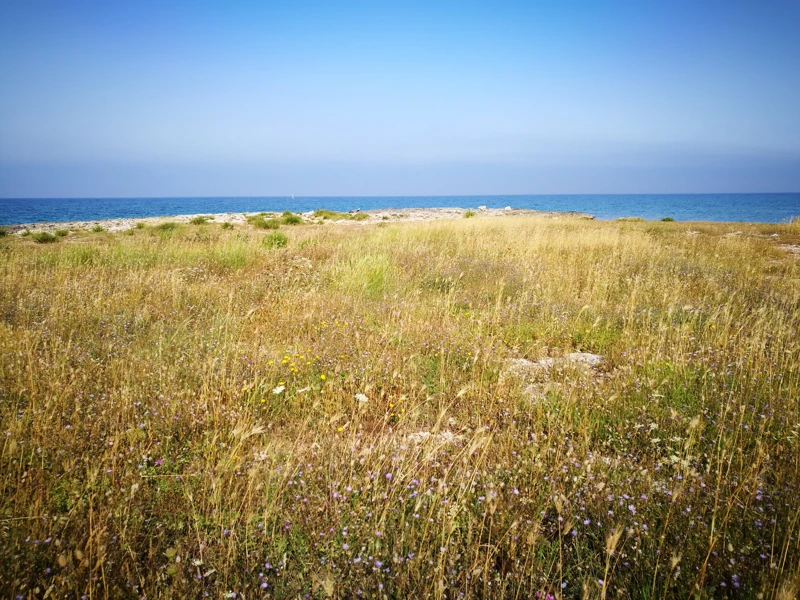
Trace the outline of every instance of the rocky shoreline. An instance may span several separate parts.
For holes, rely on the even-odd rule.
[[[332,223],[348,225],[360,225],[383,222],[414,221],[424,221],[463,218],[469,210],[481,217],[516,216],[535,216],[549,218],[561,217],[592,220],[594,216],[586,213],[541,211],[509,208],[499,209],[480,207],[472,209],[456,208],[429,208],[381,209],[357,212],[359,219],[325,219],[315,216],[314,211],[295,213],[308,223]],[[221,224],[226,222],[236,225],[247,223],[247,218],[261,213],[230,212],[213,214],[195,214],[151,217],[61,222],[47,222],[7,225],[1,228],[12,234],[20,234],[26,231],[35,232],[44,231],[52,233],[56,230],[87,231],[100,227],[104,230],[112,232],[123,231],[137,227],[138,222],[152,227],[166,222],[188,223],[198,217],[207,217],[209,223]],[[281,213],[265,213],[276,217]]]

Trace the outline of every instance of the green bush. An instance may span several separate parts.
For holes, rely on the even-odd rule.
[[[35,242],[40,244],[47,243],[53,243],[57,241],[57,237],[49,232],[38,232],[32,235]]]
[[[168,221],[161,224],[155,227],[155,229],[162,231],[171,231],[177,228],[178,224],[175,222]]]
[[[226,221],[221,224],[222,229],[233,229],[233,227],[234,227],[232,223]]]
[[[190,220],[189,223],[195,225],[203,225],[213,218],[214,217],[206,216],[202,216],[198,215]]]
[[[8,234],[7,230],[1,227],[0,228],[0,237],[3,237],[7,235]]]
[[[101,225],[97,224],[91,228],[91,231],[97,233],[105,231],[105,230]]]
[[[277,231],[268,235],[263,238],[263,242],[264,246],[271,249],[282,248],[286,247],[288,243],[288,239],[286,235],[281,232]]]
[[[670,217],[665,217],[660,220],[663,222],[674,222],[675,220],[674,218]]]
[[[68,236],[69,232],[68,230],[64,229],[59,229],[55,231],[55,235],[58,237],[64,237]]]
[[[254,227],[262,229],[278,229],[281,223],[276,219],[266,219],[260,215],[250,220],[250,222]]]
[[[137,222],[135,226],[136,229],[142,229],[146,228],[146,224],[145,223],[140,221],[141,222]]]
[[[361,221],[369,219],[369,215],[365,213],[358,213],[354,215],[353,214],[352,219],[356,221]]]
[[[288,214],[290,215],[284,215],[282,220],[284,224],[291,225],[297,225],[303,223],[303,219],[296,215]]]
[[[470,218],[475,217],[477,213],[475,211],[469,210],[464,213],[464,218]]]
[[[26,237],[31,235],[31,231],[27,230],[25,230],[19,235],[22,237]]]

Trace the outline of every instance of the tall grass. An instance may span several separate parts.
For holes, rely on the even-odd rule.
[[[178,597],[460,597],[790,597],[800,574],[800,406],[800,263],[776,245],[800,242],[797,225],[776,226],[551,220],[505,217],[355,228],[313,226],[291,228],[285,250],[269,250],[260,232],[176,227],[164,235],[71,236],[50,247],[11,235],[0,263],[0,587],[8,597]],[[531,397],[526,383],[503,374],[506,359],[557,356],[578,350],[600,352],[607,358],[599,372],[565,368],[538,382],[543,392]]]

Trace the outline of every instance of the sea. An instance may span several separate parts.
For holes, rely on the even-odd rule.
[[[76,198],[0,198],[0,225],[48,222],[87,221],[110,219],[235,212],[285,211],[304,212],[321,208],[336,211],[446,207],[474,208],[478,207],[528,209],[547,211],[574,211],[591,214],[597,219],[610,220],[626,217],[640,217],[650,221],[669,217],[677,221],[699,221],[785,223],[800,215],[800,193],[764,193],[760,194],[648,194],[546,195],[390,196],[222,197]]]

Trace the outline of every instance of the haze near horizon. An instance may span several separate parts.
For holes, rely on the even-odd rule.
[[[0,197],[366,195],[757,192],[800,191],[800,35],[800,5],[793,3],[707,2],[646,6],[634,3],[404,3],[390,7],[356,3],[181,3],[5,2],[0,13]]]

